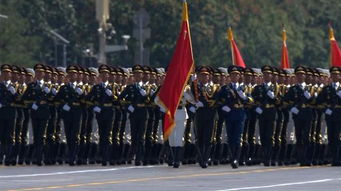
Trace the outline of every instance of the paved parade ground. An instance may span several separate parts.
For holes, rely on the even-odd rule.
[[[240,167],[237,171],[226,165],[214,166],[204,170],[195,165],[182,166],[180,169],[175,169],[165,166],[143,166],[139,167],[131,166],[118,166],[102,167],[97,165],[91,166],[70,167],[66,165],[62,166],[46,166],[42,167],[30,166],[8,167],[0,166],[0,190],[16,190],[20,191],[29,190],[63,190],[67,191],[102,190],[146,191],[157,190],[181,190],[212,191],[253,190],[271,190],[282,191],[287,190],[304,191],[315,191],[320,190],[339,191],[341,187],[341,171],[340,167],[321,166],[319,167],[300,167],[296,166],[284,167],[265,167],[261,166],[245,167]]]

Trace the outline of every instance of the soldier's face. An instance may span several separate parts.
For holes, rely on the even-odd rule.
[[[241,74],[237,73],[234,72],[230,74],[230,78],[233,83],[235,83],[239,82],[240,76],[240,75]]]
[[[70,82],[74,82],[78,80],[78,76],[77,73],[72,73],[74,72],[70,73],[69,72],[68,77]]]
[[[41,71],[37,71],[36,70],[35,75],[38,80],[44,79],[45,73]]]
[[[65,76],[63,75],[59,75],[58,78],[58,83],[60,83],[60,84],[65,82]]]
[[[103,83],[104,82],[105,82],[109,80],[109,73],[105,72],[100,73],[100,76],[99,76]]]
[[[44,78],[45,81],[50,81],[51,77],[51,73],[45,73]]]
[[[89,81],[87,81],[91,84],[96,84],[97,82],[97,76],[95,75],[90,75],[89,77]]]
[[[19,79],[20,83],[22,83],[26,81],[26,75],[22,74],[20,76],[20,81]]]
[[[144,74],[140,72],[136,72],[132,75],[134,75],[134,79],[136,82],[140,82],[142,79],[143,75]]]
[[[150,81],[150,74],[148,73],[144,73],[143,78],[144,83],[145,82]]]
[[[336,74],[332,73],[331,76],[332,83],[333,82],[339,82],[340,80],[340,74]]]
[[[81,82],[83,80],[84,74],[80,73],[79,72],[77,79],[78,82]]]
[[[20,77],[18,73],[13,73],[12,75],[12,79],[10,79],[14,82],[18,81]]]
[[[264,81],[267,83],[272,81],[272,77],[273,77],[272,73],[268,73],[266,71],[263,75]]]
[[[221,76],[219,75],[217,75],[213,77],[213,83],[218,84],[219,84],[221,80]]]
[[[205,74],[203,73],[204,74],[199,74],[198,77],[199,82],[204,83],[205,84],[209,82],[209,74]]]
[[[246,84],[248,84],[252,82],[252,77],[254,76],[250,75],[245,75],[244,78]]]
[[[116,78],[114,74],[110,74],[109,77],[109,79],[107,79],[111,82],[114,82]]]
[[[313,84],[313,76],[311,75],[307,75],[306,80],[307,83],[309,84]]]
[[[299,73],[300,74],[296,74],[296,81],[299,83],[301,83],[305,82],[306,76],[307,75],[303,74]]]
[[[0,78],[1,76],[2,81],[6,81],[11,80],[12,76],[10,72],[2,72]]]
[[[25,82],[28,83],[32,82],[33,80],[33,76],[29,75],[26,75],[25,78]]]
[[[88,83],[89,82],[89,78],[90,76],[85,74],[83,77],[82,81],[85,83]]]
[[[276,74],[274,75],[273,75],[271,80],[273,84],[274,83],[277,83],[278,79],[278,75]]]

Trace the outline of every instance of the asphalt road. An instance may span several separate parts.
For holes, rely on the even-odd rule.
[[[103,190],[134,191],[149,191],[153,190],[172,191],[178,191],[182,190],[187,191],[221,191],[246,190],[285,191],[289,190],[302,191],[341,191],[341,167],[336,167],[323,166],[315,167],[300,167],[296,166],[282,167],[265,167],[261,166],[245,167],[241,167],[237,170],[233,169],[228,165],[214,166],[202,170],[198,165],[190,165],[182,166],[178,169],[171,168],[165,165],[161,166],[144,166],[140,167],[130,166],[115,166],[103,167],[98,165],[71,167],[66,165],[62,166],[44,166],[40,167],[34,166],[0,167],[0,190],[19,190],[17,191],[42,190],[83,191],[88,190],[105,191]]]

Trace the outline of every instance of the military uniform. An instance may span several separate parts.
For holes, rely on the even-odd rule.
[[[111,140],[114,117],[114,107],[113,109],[114,96],[112,87],[107,80],[94,86],[93,87],[88,97],[90,102],[93,103],[93,109],[95,112],[98,125],[99,135],[99,144],[102,163],[103,166],[107,165],[110,159],[110,155],[112,151],[111,144],[112,146],[112,140]],[[111,69],[106,65],[101,65],[99,68],[99,73],[102,75],[110,75]]]
[[[222,87],[219,93],[219,97],[223,105],[222,110],[227,113],[226,118],[226,125],[228,140],[229,148],[231,159],[231,164],[233,168],[238,168],[241,149],[241,137],[243,133],[244,128],[244,124],[246,117],[246,113],[243,105],[249,102],[252,102],[252,99],[245,94],[245,87],[237,82],[231,82],[231,83]],[[230,75],[238,75],[240,76],[243,71],[243,69],[236,66],[230,66],[228,69]]]
[[[242,147],[241,151],[240,162],[239,163],[243,165],[248,164],[248,165],[252,164],[253,155],[254,151],[254,138],[256,119],[256,114],[254,110],[254,106],[253,102],[248,102],[250,103],[245,103],[244,108],[245,108],[246,118],[244,124],[244,126],[242,138]],[[245,82],[244,88],[245,90],[244,92],[247,96],[251,96],[251,94],[255,86],[251,81],[247,83]],[[254,75],[253,69],[249,68],[245,68],[244,71],[244,76],[247,76],[252,80]],[[244,78],[245,81],[245,77]]]
[[[75,81],[71,81],[61,87],[58,93],[55,97],[55,101],[61,103],[61,110],[60,114],[63,120],[66,138],[68,149],[68,162],[70,166],[75,165],[76,158],[78,153],[79,145],[79,138],[81,126],[82,116],[81,100],[83,96],[83,92],[82,88],[77,86],[77,81],[73,80]],[[67,73],[69,74],[73,73],[77,74],[79,69],[75,66],[69,66],[67,69]]]
[[[200,164],[202,168],[207,168],[209,159],[211,154],[212,145],[214,140],[216,127],[215,125],[216,113],[216,89],[210,81],[204,83],[199,81],[197,87],[193,87],[192,91],[194,96],[197,101],[196,106],[197,108],[195,118],[195,122],[196,142],[198,149],[198,153],[201,160]],[[203,66],[203,67],[198,68],[199,75],[210,75],[211,71],[208,67]]]
[[[133,154],[135,154],[135,165],[137,166],[141,165],[141,160],[142,162],[145,152],[145,137],[147,125],[148,113],[146,106],[148,96],[146,91],[144,88],[142,81],[140,82],[136,82],[127,86],[120,95],[118,99],[121,100],[125,100],[131,104],[126,108],[129,113],[131,131],[132,149]],[[141,73],[144,71],[140,65],[136,65],[132,68],[134,73]]]
[[[16,113],[16,109],[13,104],[14,104],[18,95],[13,85],[9,79],[4,79],[0,84],[0,132],[1,152],[5,157],[5,165],[10,165],[13,160],[13,152],[15,141],[15,125]],[[1,71],[3,72],[12,73],[12,67],[9,65],[1,65]],[[1,158],[1,164],[2,162],[2,156]]]
[[[295,133],[297,141],[296,145],[297,157],[299,163],[303,166],[310,165],[311,161],[307,160],[306,156],[307,156],[308,149],[310,142],[310,132],[312,125],[312,116],[313,114],[310,105],[313,101],[312,97],[309,92],[310,90],[308,86],[307,86],[305,82],[300,82],[289,88],[288,93],[284,96],[284,101],[288,103],[290,107],[290,111],[293,115],[293,118],[295,126]],[[295,68],[295,72],[296,76],[299,74],[306,74],[306,69],[301,66]]]
[[[31,115],[33,132],[34,148],[34,158],[35,156],[34,162],[38,165],[42,165],[43,154],[43,150],[45,145],[45,136],[46,130],[50,116],[50,112],[48,103],[48,99],[50,91],[44,83],[44,79],[37,79],[36,81],[29,84],[26,91],[23,96],[24,103],[29,105]],[[35,72],[45,72],[45,66],[41,64],[37,64],[34,68]]]
[[[272,154],[272,151],[274,143],[274,135],[276,115],[276,110],[275,103],[276,105],[275,86],[269,80],[268,82],[258,85],[253,89],[252,96],[254,100],[257,107],[255,111],[259,114],[259,123],[260,137],[262,146],[263,156],[263,162],[265,166],[269,166]],[[273,68],[269,66],[262,66],[262,73],[268,73],[273,74]]]
[[[332,155],[332,166],[341,166],[341,144],[340,140],[341,126],[340,127],[341,121],[341,87],[339,81],[334,81],[323,88],[317,99],[317,103],[323,105],[325,110],[324,111],[326,118],[327,125],[328,131],[328,143],[331,155]],[[341,74],[341,69],[333,66],[330,70],[331,75],[335,75],[340,76]]]

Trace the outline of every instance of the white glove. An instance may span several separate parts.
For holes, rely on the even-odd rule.
[[[78,87],[77,86],[76,91],[78,95],[82,95],[83,93],[82,89]]]
[[[164,107],[160,107],[160,111],[164,113],[166,113],[166,109],[165,111]]]
[[[128,110],[132,113],[133,113],[135,109],[134,108],[132,105],[129,105]]]
[[[65,104],[62,109],[65,111],[70,111],[71,107],[67,104]]]
[[[191,76],[191,81],[195,81],[197,78],[196,74],[192,75]]]
[[[140,89],[140,91],[139,91],[142,96],[145,96],[146,95],[146,91],[144,89]]]
[[[244,100],[248,99],[247,98],[244,92],[240,90],[238,91],[237,92],[241,99],[242,98]]]
[[[255,109],[256,113],[258,113],[260,116],[263,112],[263,110],[259,107],[258,107]]]
[[[341,98],[341,91],[338,91],[336,94]]]
[[[226,112],[230,112],[231,110],[231,108],[227,106],[223,106],[222,109],[222,110]]]
[[[326,108],[325,114],[328,115],[332,115],[333,111],[328,108],[327,110]]]
[[[39,107],[35,104],[37,103],[33,103],[31,108],[34,110],[37,110],[38,108]]]
[[[191,100],[191,96],[188,94],[190,93],[184,92],[184,98],[187,100]]]
[[[2,104],[0,102],[0,108],[2,108]]]
[[[54,88],[52,88],[51,91],[53,95],[56,95],[57,94],[57,90]]]
[[[151,90],[150,93],[150,95],[154,95],[154,94],[156,91],[155,90]]]
[[[16,92],[15,88],[12,86],[11,85],[8,89],[8,92],[9,90],[11,94],[14,95]]]
[[[193,113],[196,113],[196,108],[192,106],[188,109]]]
[[[292,113],[297,115],[299,112],[299,110],[295,107],[294,107],[289,111]]]
[[[101,108],[97,106],[96,105],[93,109],[94,112],[99,113],[101,112]]]
[[[275,97],[274,92],[269,90],[268,92],[267,90],[267,95],[272,99],[276,98]]]
[[[112,96],[112,91],[108,89],[106,89],[105,94],[106,92],[107,96]]]
[[[44,87],[43,91],[47,94],[49,94],[50,93],[50,89],[48,87]]]
[[[200,101],[199,101],[195,104],[197,108],[203,107],[205,105]]]
[[[311,94],[307,91],[306,92],[305,90],[304,95],[306,98],[306,99],[310,99],[311,98]]]

